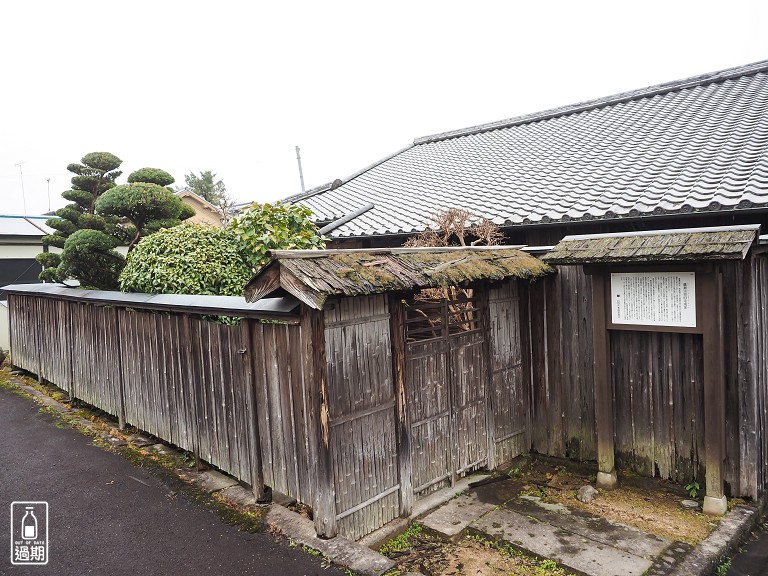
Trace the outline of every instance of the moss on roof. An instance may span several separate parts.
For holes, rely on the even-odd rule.
[[[694,261],[732,259],[743,259],[757,236],[758,230],[756,226],[743,227],[660,231],[656,233],[649,233],[629,235],[603,235],[566,237],[541,259],[551,264],[588,264],[592,263],[665,262]]]
[[[397,249],[362,251],[337,250],[276,253],[271,263],[253,278],[246,289],[248,300],[261,298],[273,287],[260,285],[260,277],[267,278],[267,268],[279,267],[280,274],[287,273],[291,278],[290,282],[281,282],[282,287],[301,298],[297,292],[303,292],[307,299],[321,307],[328,296],[337,295],[355,296],[393,291],[413,291],[423,288],[467,285],[474,282],[512,278],[535,279],[554,271],[551,267],[534,257],[517,249],[505,247],[482,248],[468,247],[459,249]]]

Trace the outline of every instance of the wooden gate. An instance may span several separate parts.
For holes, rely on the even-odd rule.
[[[449,482],[453,484],[458,476],[486,465],[488,460],[487,392],[484,331],[481,326],[479,309],[472,298],[458,298],[449,300],[429,301],[415,301],[405,306],[406,338],[406,383],[409,410],[413,491],[417,495],[437,489]]]

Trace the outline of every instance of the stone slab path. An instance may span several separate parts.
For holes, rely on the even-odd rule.
[[[639,576],[653,566],[656,559],[662,556],[673,543],[669,540],[577,510],[570,509],[562,505],[545,503],[539,498],[505,491],[504,481],[480,487],[457,497],[425,517],[422,522],[427,528],[448,538],[455,538],[465,530],[474,531],[494,540],[503,540],[543,558],[551,559],[566,567],[591,576]]]

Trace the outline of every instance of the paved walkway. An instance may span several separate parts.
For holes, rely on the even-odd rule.
[[[668,559],[670,569],[675,557],[686,554],[690,547],[636,529],[610,522],[602,518],[557,504],[549,504],[534,496],[519,496],[517,484],[507,480],[481,486],[456,498],[427,516],[422,521],[425,526],[450,538],[457,536],[466,528],[485,535],[491,539],[509,542],[538,556],[555,560],[562,565],[585,574],[595,576],[628,576],[641,575],[653,567],[652,573],[664,573],[664,558]]]
[[[37,404],[0,388],[0,572],[1,576],[23,574],[68,576],[93,575],[120,576],[124,575],[163,576],[198,574],[207,576],[232,575],[342,575],[340,570],[322,568],[320,559],[279,543],[269,534],[240,532],[236,528],[222,523],[217,516],[200,505],[177,496],[165,480],[133,466],[120,456],[94,446],[87,437],[74,430],[56,427],[58,419],[38,412]],[[9,510],[11,501],[48,501],[50,509],[50,560],[47,566],[12,566],[10,560]]]

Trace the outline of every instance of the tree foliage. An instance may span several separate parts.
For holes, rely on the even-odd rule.
[[[251,271],[241,255],[236,237],[231,230],[208,226],[184,224],[180,226],[165,229],[140,240],[128,257],[128,262],[120,277],[120,290],[133,292],[231,295],[242,295],[244,286],[251,277]]]
[[[325,249],[325,239],[320,235],[316,226],[311,219],[311,211],[305,207],[277,202],[276,204],[261,204],[255,203],[241,212],[232,222],[230,227],[239,240],[248,264],[255,270],[267,262],[266,254],[267,250],[286,249]]]
[[[102,289],[117,289],[119,273],[125,265],[125,258],[114,249],[118,246],[129,244],[129,251],[140,238],[163,227],[178,225],[184,219],[194,215],[193,211],[165,187],[173,183],[173,177],[165,171],[154,168],[144,168],[130,174],[127,185],[117,186],[116,179],[122,174],[118,169],[123,161],[107,152],[94,152],[83,157],[80,164],[70,164],[67,169],[73,173],[72,188],[61,195],[71,203],[55,212],[58,218],[48,220],[47,224],[54,229],[54,233],[43,238],[44,244],[62,249],[61,255],[49,252],[38,255],[37,260],[44,268],[40,275],[42,281],[59,282],[72,278],[79,280],[83,286]]]
[[[150,168],[146,167],[135,171],[129,175],[127,179],[128,183],[136,183],[138,182],[155,184],[164,187],[169,186],[175,182],[175,179],[169,173],[157,168]]]
[[[77,231],[66,240],[60,263],[57,268],[58,273],[67,278],[77,278],[82,286],[88,288],[107,289],[116,290],[118,277],[125,264],[125,258],[113,249],[119,244],[115,238],[97,230],[89,229],[82,229]]]
[[[80,164],[72,163],[66,168],[75,175],[71,178],[72,188],[61,195],[71,203],[56,212],[57,217],[46,222],[55,232],[42,238],[43,244],[63,249],[63,254],[43,253],[36,258],[45,267],[39,278],[44,281],[60,282],[74,276],[86,285],[98,288],[108,289],[117,287],[117,276],[124,263],[122,257],[112,249],[126,237],[117,217],[96,214],[95,205],[100,196],[115,186],[115,180],[122,174],[118,169],[122,162],[117,156],[107,152],[95,152],[84,155]],[[104,270],[98,272],[91,269],[104,264]],[[81,234],[82,230],[90,233]],[[106,251],[103,246],[110,246]]]
[[[221,208],[228,198],[225,185],[222,180],[216,180],[216,175],[210,171],[203,171],[198,174],[191,172],[185,176],[185,182],[188,189],[200,196],[212,204]]]
[[[129,175],[127,184],[114,187],[103,194],[96,202],[96,210],[100,213],[119,217],[130,222],[132,235],[128,248],[129,252],[134,248],[141,238],[160,229],[176,226],[183,220],[194,215],[194,210],[184,203],[171,191],[166,187],[174,182],[173,177],[166,172],[153,168],[143,168]]]

